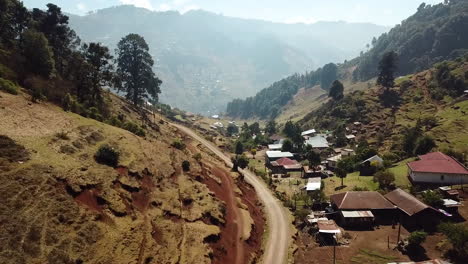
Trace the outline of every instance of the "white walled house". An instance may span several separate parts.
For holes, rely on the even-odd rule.
[[[435,152],[419,156],[420,160],[411,162],[408,163],[409,175],[411,179],[414,183],[431,183],[447,185],[468,184],[468,170],[461,164],[453,158],[440,152]]]

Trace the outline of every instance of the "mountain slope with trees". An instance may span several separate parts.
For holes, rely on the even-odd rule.
[[[165,12],[155,12],[130,6],[118,6],[97,11],[84,16],[69,15],[71,27],[86,41],[101,42],[114,49],[122,34],[137,33],[146,39],[151,48],[150,52],[155,60],[155,72],[164,80],[161,97],[162,101],[186,110],[206,114],[224,111],[226,103],[235,98],[251,96],[277,79],[307,69],[314,69],[330,61],[338,62],[356,56],[372,38],[388,30],[388,28],[364,23],[320,22],[311,25],[299,24],[292,25],[227,17],[200,10],[187,12],[183,15],[173,11]]]
[[[156,108],[148,106],[147,101],[157,102],[161,82],[152,71],[153,60],[148,52],[149,48],[144,38],[136,34],[129,34],[121,39],[116,54],[116,66],[109,48],[99,43],[81,43],[74,31],[68,27],[68,18],[57,5],[48,4],[46,10],[36,9],[29,11],[18,0],[0,0],[0,181],[0,263],[10,264],[37,263],[63,264],[80,263],[224,263],[236,258],[240,264],[256,258],[262,253],[261,241],[264,224],[261,208],[252,205],[258,204],[254,189],[226,167],[224,163],[208,154],[199,144],[171,125],[163,115],[171,111],[167,105],[158,105],[163,109],[157,117],[154,113]],[[108,87],[117,87],[124,93],[126,99],[109,92]],[[244,228],[242,216],[259,229]],[[241,239],[250,239],[248,244]]]
[[[382,34],[379,38],[372,41],[372,48],[362,56],[357,59],[357,69],[354,73],[355,79],[364,81],[376,76],[378,63],[385,52],[393,51],[397,53],[399,59],[398,68],[396,72],[397,76],[405,75],[430,68],[433,64],[448,59],[454,59],[468,50],[468,36],[465,31],[468,27],[468,2],[464,0],[447,0],[442,3],[435,5],[428,5],[422,3],[415,14],[405,20],[387,33]]]
[[[468,135],[463,132],[468,130],[468,119],[466,114],[468,110],[468,99],[464,93],[468,86],[468,54],[453,61],[446,61],[437,64],[431,69],[396,79],[394,85],[389,84],[387,88],[382,85],[373,85],[367,89],[350,92],[342,98],[331,99],[299,121],[299,123],[304,129],[312,127],[321,130],[344,131],[348,126],[347,134],[352,134],[354,129],[357,137],[366,140],[382,149],[396,153],[401,157],[417,155],[434,147],[444,150],[452,149],[458,152],[468,152]],[[387,70],[383,68],[381,74],[386,75]],[[361,122],[357,127],[353,122]],[[393,84],[393,79],[387,81]]]
[[[369,82],[372,87],[373,78],[377,77],[379,69],[379,63],[384,55],[389,52],[394,52],[396,62],[394,76],[400,76],[428,69],[435,63],[450,59],[454,59],[464,54],[468,49],[468,40],[465,32],[468,27],[468,2],[461,0],[454,0],[435,5],[422,4],[414,15],[405,20],[387,33],[382,34],[379,38],[374,38],[371,44],[372,48],[354,59],[337,65],[328,64],[313,73],[318,73],[320,77],[311,78],[312,82],[307,81],[309,73],[301,75],[296,74],[279,81],[250,98],[243,100],[236,99],[227,105],[227,115],[234,117],[247,118],[255,117],[265,119],[277,117],[287,107],[289,112],[294,110],[303,113],[307,110],[294,107],[295,102],[292,100],[301,88],[310,89],[320,81],[321,88],[327,93],[331,83],[337,79],[345,83],[345,90],[364,89],[369,85],[362,87],[362,83]],[[312,111],[315,107],[314,101],[324,93],[310,92],[305,92],[301,94],[312,94],[308,99],[300,98],[300,101],[311,101]],[[283,116],[293,117],[295,114],[284,114]],[[324,70],[331,75],[323,74]],[[335,79],[327,79],[333,75]],[[277,84],[284,84],[280,88]],[[291,79],[297,81],[291,83]]]

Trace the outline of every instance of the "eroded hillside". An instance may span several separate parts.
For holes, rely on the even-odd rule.
[[[261,210],[253,189],[229,171],[222,162],[173,127],[161,116],[144,117],[116,96],[108,95],[113,106],[112,111],[146,128],[146,138],[137,136],[125,130],[67,112],[49,103],[31,103],[27,94],[13,95],[0,92],[0,178],[2,182],[0,190],[0,263],[246,263],[256,260],[260,254],[264,222]],[[115,168],[96,163],[94,156],[99,147],[105,143],[117,149],[120,154],[120,164]],[[177,138],[187,146],[179,149],[172,146]],[[182,161],[190,161],[190,170],[185,172],[182,168]]]

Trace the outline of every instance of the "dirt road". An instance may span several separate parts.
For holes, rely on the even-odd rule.
[[[266,185],[258,177],[248,170],[240,170],[249,184],[250,183],[255,189],[259,198],[263,201],[267,215],[268,227],[268,237],[263,258],[263,263],[270,264],[282,264],[287,262],[287,253],[290,239],[289,228],[290,228],[288,216],[279,200],[275,198]],[[222,159],[223,159],[228,166],[232,167],[231,159],[218,148],[211,143],[200,136],[190,129],[181,125],[175,124],[171,124],[201,143]]]

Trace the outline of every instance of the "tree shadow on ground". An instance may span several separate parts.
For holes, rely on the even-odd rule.
[[[417,262],[428,260],[429,260],[429,258],[426,253],[426,250],[421,246],[414,246],[407,250],[406,254],[412,261]]]
[[[347,187],[347,185],[342,185],[344,186],[339,186],[334,189],[336,191],[342,190],[343,189]]]

